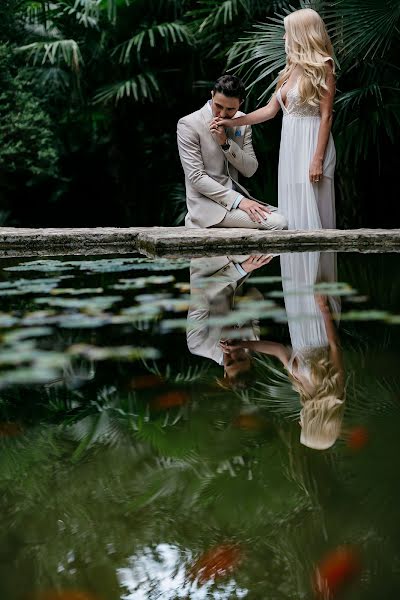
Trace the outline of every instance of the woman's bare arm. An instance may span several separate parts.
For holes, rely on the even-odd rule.
[[[326,66],[327,72],[327,78],[326,82],[329,89],[323,93],[320,102],[320,107],[321,121],[318,135],[317,146],[310,166],[309,173],[310,181],[314,183],[320,180],[323,175],[323,163],[332,125],[333,113],[333,105],[335,93],[335,79],[332,66],[329,62]]]
[[[264,340],[257,340],[253,341],[249,340],[232,340],[225,342],[220,342],[223,349],[232,350],[239,347],[242,348],[246,348],[261,353],[277,357],[285,367],[287,365],[290,355],[289,349],[282,344],[275,342]]]
[[[228,127],[234,127],[246,125],[253,125],[261,123],[273,118],[278,113],[280,106],[275,94],[274,95],[266,106],[240,117],[231,119],[219,119],[218,117],[214,118],[219,126]]]

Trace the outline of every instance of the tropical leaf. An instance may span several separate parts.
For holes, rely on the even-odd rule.
[[[168,363],[162,372],[155,360],[150,363],[143,359],[143,363],[147,371],[161,378],[165,381],[180,384],[187,384],[206,380],[210,370],[209,363],[203,363],[200,365],[181,366],[178,370],[173,370],[171,366]]]
[[[376,74],[376,80],[368,83],[364,80],[362,85],[340,95],[335,104],[336,111],[335,130],[341,150],[340,159],[346,164],[350,159],[356,162],[360,159],[366,159],[370,148],[375,145],[378,161],[379,159],[381,146],[388,138],[393,144],[396,138],[395,133],[400,124],[400,104],[399,100],[400,86],[395,80],[391,86],[379,83],[380,75]],[[369,127],[364,127],[367,119]],[[378,69],[371,68],[375,73]]]
[[[101,88],[94,97],[93,104],[106,103],[112,101],[116,104],[123,99],[130,99],[136,102],[141,101],[154,101],[155,97],[160,94],[160,87],[154,74],[150,72],[143,72],[127,80],[118,82]]]
[[[132,53],[136,53],[137,60],[140,60],[143,46],[148,45],[152,48],[163,46],[162,47],[165,52],[169,52],[171,48],[179,43],[185,43],[189,45],[193,45],[193,38],[187,26],[183,22],[176,21],[157,24],[149,28],[142,30],[127,41],[119,45],[113,50],[112,55],[118,55],[118,59],[120,63],[129,63]]]
[[[263,82],[266,87],[257,99],[261,102],[266,98],[276,82],[277,76],[271,81],[263,81],[272,76],[284,67],[286,58],[285,57],[283,37],[284,33],[283,20],[283,16],[280,18],[271,18],[268,24],[260,23],[254,25],[253,32],[233,45],[228,54],[228,62],[230,69],[240,74],[250,91],[257,83]]]
[[[83,62],[81,52],[77,42],[72,39],[64,39],[51,42],[46,41],[36,42],[16,48],[16,53],[27,53],[27,61],[32,61],[33,65],[39,64],[43,65],[47,63],[58,66],[64,62],[74,72],[78,73]]]
[[[299,396],[295,391],[286,372],[276,367],[272,358],[267,356],[259,356],[254,358],[257,374],[257,383],[255,387],[253,401],[267,409],[276,416],[291,420],[298,420],[301,407]]]
[[[400,3],[396,0],[365,0],[361,3],[357,0],[340,0],[329,7],[324,8],[323,14],[326,20],[334,22],[336,26],[332,34],[332,40],[344,66],[349,66],[354,63],[378,57],[384,57],[398,31],[398,25],[400,18]]]
[[[58,10],[63,7],[63,13],[69,16],[73,15],[78,23],[87,28],[91,27],[94,28],[98,28],[100,12],[99,7],[99,0],[75,0],[73,5],[66,1],[57,3],[56,9]]]

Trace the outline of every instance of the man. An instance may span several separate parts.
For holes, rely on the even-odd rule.
[[[233,336],[248,340],[259,340],[258,318],[250,319],[245,323],[238,312],[238,321],[235,325],[235,314],[233,310],[237,296],[255,301],[263,299],[259,291],[254,289],[243,291],[243,285],[251,273],[269,263],[273,256],[253,255],[249,256],[235,255],[192,259],[190,271],[191,297],[187,322],[187,339],[188,349],[192,354],[209,358],[224,367],[224,386],[234,388],[245,387],[252,377],[252,363],[250,354],[242,348],[224,349],[223,341]],[[227,317],[231,324],[226,323]]]
[[[287,229],[287,219],[277,212],[276,208],[252,198],[248,191],[238,182],[238,173],[246,177],[251,177],[257,169],[258,164],[252,145],[251,126],[245,126],[225,129],[213,122],[214,117],[229,118],[239,117],[244,114],[238,110],[245,98],[245,88],[240,79],[232,75],[223,75],[217,80],[211,93],[211,100],[201,109],[179,120],[177,129],[178,149],[185,175],[186,195],[188,212],[184,223],[188,228],[227,227],[240,227],[264,229]]]

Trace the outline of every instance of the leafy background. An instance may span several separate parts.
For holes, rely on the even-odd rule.
[[[0,224],[27,226],[69,226],[177,224],[184,213],[183,176],[177,153],[175,134],[177,118],[199,108],[207,99],[214,79],[228,69],[244,78],[249,91],[246,110],[251,110],[269,98],[277,73],[283,64],[282,18],[287,12],[306,5],[318,9],[325,19],[334,42],[338,71],[334,132],[338,153],[337,178],[337,208],[339,227],[395,227],[392,185],[398,152],[399,98],[400,77],[398,64],[400,2],[396,0],[285,1],[281,0],[72,0],[52,1],[2,0],[0,8]],[[255,144],[261,167],[251,183],[254,194],[276,203],[276,179],[281,117],[272,122],[255,127]]]

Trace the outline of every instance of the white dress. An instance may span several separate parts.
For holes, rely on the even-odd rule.
[[[321,120],[319,107],[303,104],[300,99],[297,79],[296,83],[287,93],[285,107],[281,94],[282,86],[278,91],[276,97],[283,111],[283,115],[278,174],[278,211],[288,218],[288,229],[305,229],[336,228],[335,207],[334,176],[336,154],[333,139],[331,133],[327,145],[323,167],[323,177],[319,183],[311,183],[309,179],[309,168],[316,149],[320,124]]]
[[[311,365],[317,355],[324,349],[328,357],[329,342],[322,313],[314,294],[314,284],[318,282],[331,283],[337,281],[336,253],[302,252],[304,253],[289,253],[281,255],[281,267],[284,298],[292,349],[287,369],[292,373],[295,359],[299,373],[309,378],[311,369]],[[327,298],[337,321],[340,314],[340,298],[331,296]]]

